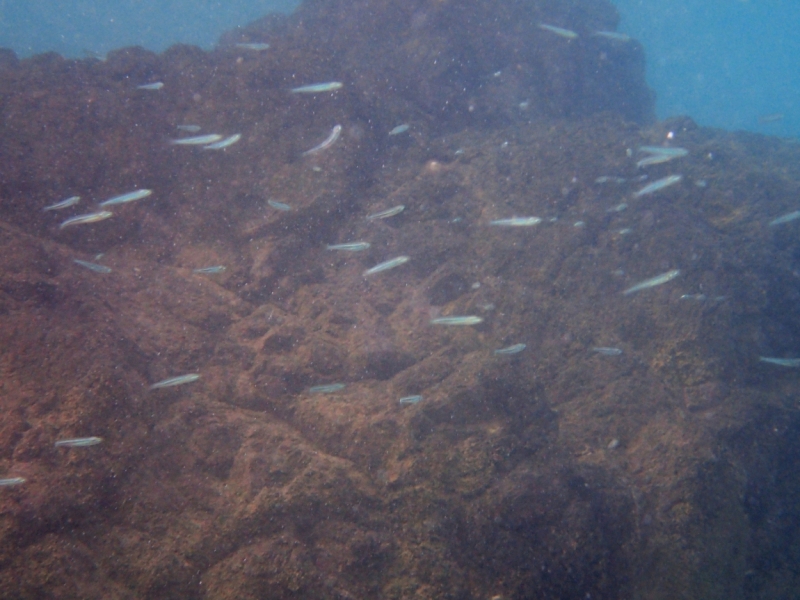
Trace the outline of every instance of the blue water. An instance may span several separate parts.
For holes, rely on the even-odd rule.
[[[800,36],[797,31],[800,20],[800,1],[792,0],[615,0],[622,17],[620,29],[640,40],[646,48],[648,84],[657,92],[657,109],[659,118],[686,113],[700,124],[728,129],[743,129],[782,136],[800,136]],[[781,119],[768,123],[759,123],[759,117],[784,115]]]
[[[744,129],[782,136],[800,136],[800,36],[795,32],[800,21],[800,1],[793,0],[615,0],[623,19],[619,29],[642,41],[647,53],[648,81],[657,93],[658,118],[687,114],[700,124],[734,130]],[[298,4],[298,0],[232,0],[225,2],[206,0],[58,0],[0,0],[0,46],[13,48],[21,57],[52,50],[71,57],[85,56],[87,52],[100,54],[125,45],[140,45],[159,52],[176,42],[189,43],[210,49],[222,32],[251,21],[271,11],[289,12]]]
[[[68,57],[85,57],[87,53],[101,55],[119,47],[137,45],[159,52],[178,42],[193,44],[209,50],[223,32],[252,21],[270,12],[290,12],[299,4],[298,0],[0,0],[0,47],[11,47],[20,57],[54,50]]]

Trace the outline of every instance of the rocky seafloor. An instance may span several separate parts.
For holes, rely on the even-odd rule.
[[[743,599],[797,597],[800,538],[797,370],[758,359],[800,357],[800,222],[769,223],[800,208],[800,146],[787,141],[699,128],[687,117],[656,123],[640,44],[595,34],[614,30],[618,16],[604,0],[514,2],[365,0],[355,3],[320,0],[227,34],[213,53],[178,45],[159,56],[134,47],[114,52],[106,60],[0,56],[0,477],[26,480],[0,488],[0,595],[5,598],[412,599]],[[136,189],[153,189],[148,198],[109,207],[111,219],[60,228],[67,217],[94,212],[99,201]],[[223,151],[171,144],[169,140],[212,132],[243,137]],[[689,155],[639,168],[640,146],[685,147]],[[677,269],[680,275],[665,284],[624,295],[640,281]],[[341,89],[307,95],[289,91],[304,84],[341,81]],[[430,321],[447,316],[480,316],[478,324],[450,328]],[[149,389],[157,381],[191,372],[201,379],[181,386]],[[92,447],[54,448],[55,441],[90,436],[104,439]],[[492,220],[535,216],[543,222],[529,227],[492,226]],[[364,270],[400,255],[410,259],[393,269],[366,276]],[[671,174],[682,180],[650,195],[635,192]],[[327,250],[328,244],[370,242],[361,253]],[[337,126],[342,133],[331,147],[306,155]],[[74,194],[83,200],[64,210],[41,209]],[[365,218],[401,204],[405,210],[387,219]],[[74,263],[76,258],[112,269],[101,274]],[[542,23],[573,30],[575,39],[540,27]],[[311,387],[339,383],[344,389],[312,394]],[[206,275],[193,270],[218,265],[226,270]],[[517,355],[494,352],[524,342]],[[202,127],[198,134],[175,129],[187,123]],[[268,51],[237,44],[270,43]]]

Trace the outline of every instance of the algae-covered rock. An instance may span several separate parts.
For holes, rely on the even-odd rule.
[[[287,17],[265,19],[225,35],[212,53],[181,45],[158,56],[140,49],[117,50],[105,62],[45,56],[10,63],[0,71],[0,264],[1,472],[0,587],[8,597],[121,598],[750,598],[790,596],[796,584],[796,369],[758,358],[797,358],[797,239],[794,221],[769,224],[797,209],[800,150],[789,142],[698,128],[688,117],[654,124],[639,44],[593,34],[614,29],[618,16],[607,2],[343,2],[318,0]],[[152,196],[120,205],[102,222],[60,228],[66,218],[91,212],[98,202],[133,189],[153,189]],[[222,150],[170,143],[182,136],[213,133],[242,139]],[[684,147],[687,155],[640,168],[641,146]],[[56,439],[98,435],[103,443],[83,448],[56,448]],[[153,383],[193,372],[200,376],[183,385],[151,390]],[[73,194],[83,199],[65,211],[40,210]],[[342,82],[314,94],[292,93],[297,86]],[[339,125],[342,133],[327,148],[306,155]],[[645,185],[676,175],[659,191],[637,194]],[[246,51],[237,42],[270,43],[268,51]],[[394,268],[365,275],[366,270],[399,256]],[[76,257],[111,269],[101,273],[76,265]],[[156,79],[165,85],[156,91],[137,88]],[[402,205],[386,218],[366,218]]]

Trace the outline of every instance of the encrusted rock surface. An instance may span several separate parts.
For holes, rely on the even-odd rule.
[[[0,588],[8,598],[475,598],[768,598],[795,590],[797,434],[796,372],[757,361],[759,356],[797,356],[797,224],[769,227],[770,220],[797,209],[800,148],[785,141],[699,129],[687,118],[654,125],[639,44],[602,40],[590,32],[614,28],[617,16],[605,2],[378,2],[309,2],[289,19],[269,19],[228,35],[213,53],[178,46],[159,56],[135,48],[114,52],[106,61],[66,61],[54,55],[3,62],[0,72],[0,475],[25,477],[25,484],[0,488]],[[221,152],[170,145],[179,124],[200,124],[203,132],[242,133],[242,141]],[[154,189],[152,197],[115,208],[107,221],[59,229],[64,218],[92,210],[96,202],[135,188]],[[688,157],[637,170],[639,145],[685,146]],[[632,284],[677,267],[681,276],[662,286],[623,296]],[[309,96],[290,94],[292,86],[342,80],[342,90]],[[633,197],[645,183],[679,172],[683,181],[652,195]],[[192,371],[202,375],[196,384],[151,391],[153,382]],[[476,327],[435,327],[432,317],[480,315]],[[89,448],[53,448],[57,439],[94,435],[105,441]],[[488,222],[514,216],[539,216],[536,227],[500,228]],[[329,252],[325,245],[358,240],[372,243],[364,253]],[[364,269],[401,254],[410,262],[365,278]],[[303,157],[339,123],[342,137],[326,151]],[[40,209],[74,193],[84,200],[63,213]],[[581,36],[571,41],[539,28],[539,22],[572,28]],[[238,41],[267,41],[270,50],[256,53],[235,46]],[[372,222],[366,216],[402,203],[404,212]],[[105,275],[74,264],[75,257],[111,267]],[[311,385],[346,383],[333,394],[309,394]],[[494,349],[526,343],[519,355],[495,355]],[[224,264],[224,273],[201,276],[193,269]],[[136,89],[152,80],[166,83],[160,91]],[[399,397],[420,394],[419,404],[399,405]],[[404,135],[386,135],[401,122],[411,126]],[[596,353],[595,347],[619,348],[617,357]],[[267,199],[287,203],[291,211],[275,210]]]

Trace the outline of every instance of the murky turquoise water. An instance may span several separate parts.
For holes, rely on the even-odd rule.
[[[781,136],[800,136],[800,38],[796,33],[800,20],[800,3],[793,0],[776,0],[768,2],[752,0],[614,0],[623,18],[619,28],[643,42],[647,53],[648,82],[658,93],[658,114],[660,118],[680,114],[688,114],[701,124],[732,130],[743,129]]]

